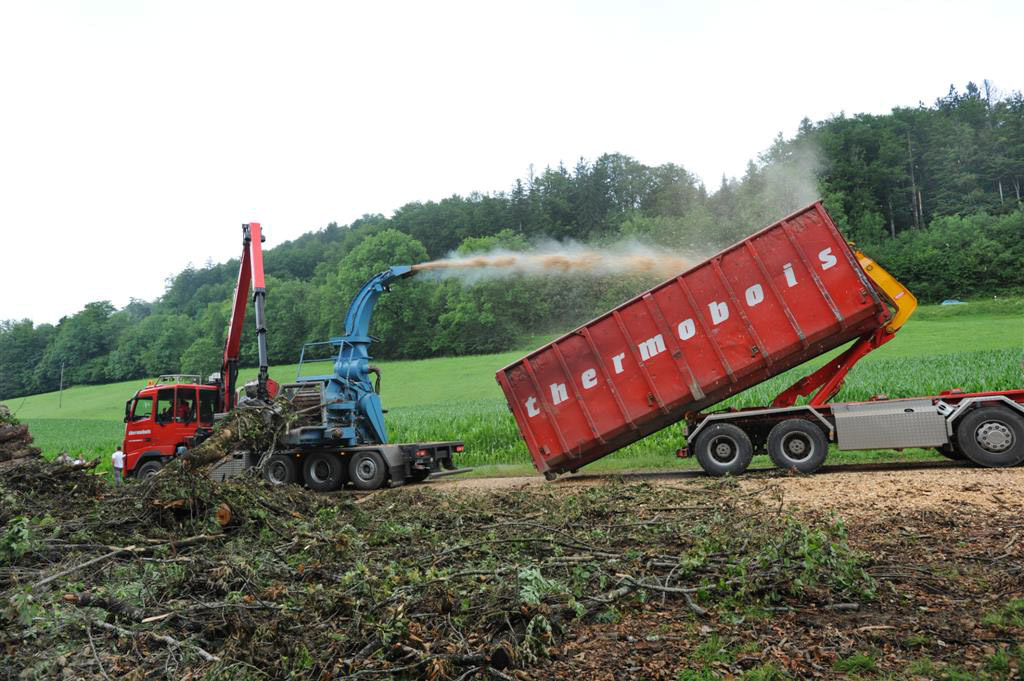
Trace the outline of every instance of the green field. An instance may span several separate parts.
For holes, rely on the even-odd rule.
[[[1021,359],[1024,348],[1024,299],[1008,299],[951,307],[923,306],[894,340],[862,361],[850,374],[839,399],[862,400],[878,394],[899,397],[937,393],[943,389],[985,390],[1022,388]],[[541,337],[524,350],[492,355],[381,363],[383,374],[382,395],[392,442],[464,439],[468,448],[462,462],[489,474],[532,473],[528,455],[494,378],[495,371],[547,340]],[[124,404],[145,381],[135,381],[96,386],[75,387],[64,391],[15,399],[6,404],[29,426],[38,443],[50,457],[61,451],[93,457],[102,455],[104,461],[122,437]],[[587,468],[601,470],[660,467],[694,467],[693,461],[676,459],[672,454],[683,444],[680,428],[671,426]],[[729,399],[723,406],[764,405],[793,381],[822,364],[821,358]],[[845,460],[887,460],[898,456],[893,452],[835,454]],[[272,367],[271,377],[283,383],[295,380],[295,365]],[[931,452],[909,451],[899,457],[932,458]],[[255,370],[242,371],[243,380],[255,377]]]

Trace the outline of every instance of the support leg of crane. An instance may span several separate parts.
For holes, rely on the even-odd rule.
[[[774,408],[793,406],[799,397],[808,396],[817,391],[808,404],[812,406],[821,406],[828,402],[839,390],[845,377],[857,362],[869,353],[892,339],[894,335],[883,329],[878,330],[863,336],[844,352],[813,373],[799,380],[777,396],[770,405]]]

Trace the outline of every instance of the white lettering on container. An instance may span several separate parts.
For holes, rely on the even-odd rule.
[[[829,269],[837,264],[837,258],[832,253],[832,247],[823,250],[817,254],[822,265],[822,270],[826,270]]]
[[[754,307],[764,300],[763,288],[760,284],[756,284],[746,289],[745,294],[746,301],[749,307]]]
[[[797,285],[797,280],[794,273],[792,263],[786,263],[783,267],[783,272],[789,288]]]
[[[667,350],[662,333],[641,343],[638,347],[642,360],[647,360]]]
[[[540,414],[540,410],[536,407],[537,399],[532,396],[525,401],[526,410],[527,408],[528,417],[532,417],[536,416]]]
[[[708,305],[712,321],[714,325],[718,325],[728,319],[729,315],[729,310],[726,302],[713,302]]]
[[[620,354],[613,356],[612,359],[614,370],[616,374],[622,373],[624,369],[622,363],[626,353],[620,353]]]
[[[663,334],[659,334],[637,345],[642,362],[667,350]],[[707,305],[713,325],[718,325],[730,318],[730,310],[727,302],[712,301]],[[754,284],[744,290],[745,303],[750,307],[754,307],[764,301],[765,294],[762,284]],[[697,331],[694,318],[688,318],[678,323],[677,332],[679,339],[684,341],[694,337]],[[833,252],[833,248],[829,247],[822,250],[817,254],[822,270],[827,270],[838,265],[838,258]],[[581,371],[580,380],[584,390],[590,390],[598,385],[598,371],[592,368]],[[569,397],[566,384],[550,384],[552,403],[556,405],[566,401]],[[799,283],[792,263],[787,262],[782,267],[782,272],[788,287],[792,288]],[[531,396],[524,402],[528,417],[534,417],[541,414],[537,398]],[[625,373],[624,360],[627,354],[623,352],[611,357],[615,375]],[[130,431],[129,435],[148,433],[150,431]]]

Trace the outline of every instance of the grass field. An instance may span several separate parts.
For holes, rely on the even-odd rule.
[[[945,307],[924,305],[892,342],[867,357],[850,373],[839,399],[860,400],[879,394],[898,397],[936,393],[944,389],[985,390],[1022,388],[1021,358],[1024,347],[1024,299],[1008,299]],[[463,439],[468,450],[461,462],[489,474],[523,474],[531,472],[530,460],[493,375],[496,371],[547,340],[539,337],[524,350],[491,355],[381,363],[384,377],[382,393],[392,442]],[[123,437],[123,405],[145,381],[133,381],[96,386],[82,386],[65,390],[62,397],[55,392],[12,400],[6,404],[28,425],[37,442],[50,457],[61,451],[106,459]],[[694,462],[673,457],[683,440],[678,427],[670,427],[588,467],[592,470],[662,467],[694,467]],[[766,405],[780,390],[823,363],[821,358],[735,396],[721,406]],[[911,451],[898,455],[893,452],[835,453],[832,458],[846,461],[889,460],[897,457],[934,458],[933,452]],[[295,365],[272,367],[271,377],[284,383],[295,379]],[[244,380],[255,376],[254,369],[242,372]]]

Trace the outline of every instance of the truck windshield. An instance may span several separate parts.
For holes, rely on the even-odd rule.
[[[132,413],[131,420],[134,421],[148,420],[152,417],[153,399],[151,395],[146,397],[136,398]]]

